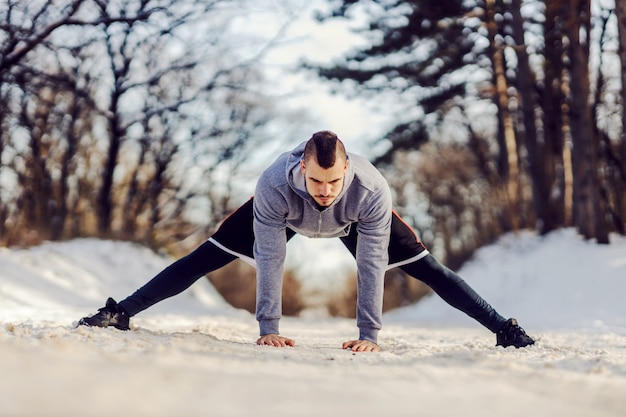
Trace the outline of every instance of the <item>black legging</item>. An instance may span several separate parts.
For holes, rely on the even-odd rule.
[[[208,273],[220,268],[233,261],[237,257],[220,249],[212,243],[207,241],[190,254],[178,260],[158,274],[151,280],[133,294],[119,303],[132,317],[147,308],[167,298],[177,295],[189,287],[197,280]],[[506,321],[458,275],[437,261],[435,257],[429,254],[421,259],[400,267],[407,274],[423,282],[433,289],[439,296],[452,306],[465,313],[493,332],[499,330]]]
[[[253,227],[253,200],[252,198],[224,220],[211,239],[230,250],[232,254],[222,249],[209,240],[188,255],[180,259],[165,269],[133,294],[119,303],[121,307],[133,316],[158,302],[178,294],[188,288],[201,277],[237,259],[238,255],[252,259],[254,238]],[[403,271],[431,287],[438,295],[452,306],[465,313],[493,332],[499,330],[506,321],[458,275],[438,262],[430,253],[417,260],[400,266]],[[425,254],[426,249],[410,227],[394,212],[392,218],[389,252],[390,266]],[[356,224],[353,224],[348,235],[340,238],[349,251],[355,256],[358,237]],[[291,239],[296,233],[290,229],[286,228],[287,240]]]
[[[407,274],[425,283],[447,303],[471,317],[493,332],[497,332],[505,323],[506,319],[502,316],[488,303],[473,290],[460,276],[442,264],[433,256],[429,254],[425,257],[419,260],[400,267]]]
[[[220,249],[212,243],[207,241],[201,245],[194,251],[170,265],[130,296],[118,304],[132,316],[165,299],[177,295],[188,288],[201,277],[224,266],[238,258]]]

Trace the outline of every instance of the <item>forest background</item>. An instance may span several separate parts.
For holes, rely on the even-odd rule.
[[[559,228],[575,228],[582,238],[609,245],[611,233],[626,234],[626,4],[612,0],[350,1],[279,2],[239,0],[71,0],[61,2],[0,0],[0,246],[23,246],[82,237],[135,241],[178,258],[209,237],[223,218],[252,194],[256,177],[271,160],[323,127],[338,131],[352,150],[361,151],[384,173],[394,193],[395,209],[416,229],[431,251],[455,270],[480,247],[509,232],[532,229],[542,236]],[[238,261],[208,277],[225,298],[236,306],[254,310],[254,272]],[[395,270],[386,277],[385,310],[415,301],[429,290]],[[296,266],[285,271],[285,314],[297,315],[311,304],[310,295],[304,295]],[[354,316],[354,277],[348,276],[345,291],[323,302],[332,315]],[[346,130],[320,125],[314,112],[332,101],[329,94],[342,98],[346,113],[335,109]],[[329,41],[346,45],[340,52],[314,53],[301,45],[337,32],[346,35]],[[368,117],[358,118],[348,109],[366,108]]]

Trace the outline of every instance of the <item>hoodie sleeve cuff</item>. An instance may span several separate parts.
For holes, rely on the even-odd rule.
[[[367,340],[377,344],[377,338],[379,330],[378,329],[370,328],[360,328],[360,331],[359,340]]]
[[[266,319],[262,320],[259,320],[260,335],[263,336],[263,335],[272,334],[279,334],[279,319]]]

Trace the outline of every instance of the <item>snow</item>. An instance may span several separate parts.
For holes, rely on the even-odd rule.
[[[459,273],[504,316],[514,316],[537,341],[534,347],[518,349],[495,347],[495,336],[433,295],[420,303],[387,313],[380,337],[382,353],[355,353],[339,349],[342,342],[357,336],[354,320],[323,317],[283,318],[280,332],[297,340],[294,349],[256,346],[257,324],[252,314],[228,306],[205,279],[180,295],[159,304],[132,319],[132,332],[74,326],[77,319],[100,308],[108,295],[121,300],[173,260],[131,243],[80,239],[62,243],[47,243],[31,249],[0,249],[0,416],[213,416],[320,416],[350,414],[369,416],[561,416],[624,416],[626,412],[626,307],[626,238],[614,235],[609,246],[582,241],[571,228],[540,237],[528,232],[505,236],[493,245],[482,249]]]

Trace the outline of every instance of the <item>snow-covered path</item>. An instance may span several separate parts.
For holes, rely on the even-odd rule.
[[[381,354],[356,354],[339,349],[342,340],[353,333],[351,320],[286,320],[285,333],[297,338],[297,347],[281,349],[255,346],[250,335],[255,334],[256,324],[251,318],[202,317],[194,324],[187,324],[185,317],[155,317],[144,322],[146,327],[127,332],[53,325],[6,325],[0,332],[0,353],[1,357],[0,402],[3,416],[63,415],[92,416],[128,415],[141,416],[235,416],[262,415],[309,416],[342,414],[400,416],[418,415],[439,416],[523,416],[528,415],[623,416],[626,406],[626,337],[613,334],[590,335],[562,332],[541,333],[537,347],[519,350],[495,348],[491,336],[481,329],[457,328],[434,329],[391,325],[386,329]],[[177,325],[159,326],[161,319]]]
[[[0,250],[0,416],[209,416],[318,416],[322,415],[405,416],[621,416],[626,415],[626,303],[614,303],[623,297],[626,286],[626,239],[616,237],[613,245],[603,248],[579,240],[572,231],[562,231],[541,240],[533,235],[511,236],[484,250],[460,274],[499,309],[515,315],[530,334],[539,340],[535,346],[522,349],[495,348],[495,336],[433,297],[421,303],[387,314],[380,336],[380,354],[357,354],[339,349],[343,341],[356,337],[354,320],[326,318],[284,318],[280,332],[297,340],[296,348],[256,347],[257,324],[252,315],[226,306],[206,281],[134,318],[132,332],[72,326],[79,317],[96,310],[108,295],[122,297],[170,262],[134,245],[86,239],[25,250]],[[545,268],[562,272],[569,279],[551,278]],[[603,273],[589,284],[594,263]],[[548,297],[551,289],[559,289],[557,297]]]

